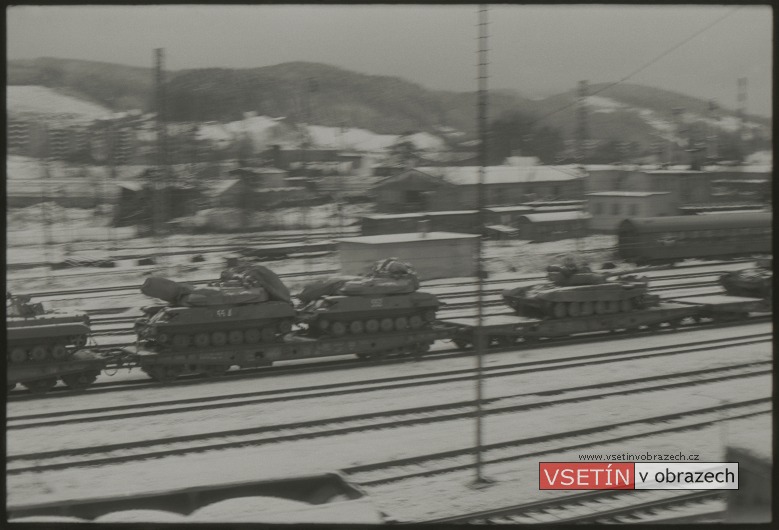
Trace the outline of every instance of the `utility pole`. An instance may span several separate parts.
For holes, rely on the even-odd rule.
[[[51,188],[50,180],[49,159],[50,156],[49,133],[48,123],[44,122],[42,128],[42,133],[43,141],[41,153],[42,171],[42,178],[40,187],[42,200],[41,204],[42,212],[44,244],[44,258],[48,266],[49,276],[51,273],[51,254],[50,252],[52,243],[51,220],[47,202],[49,197],[45,191]]]
[[[589,137],[587,101],[588,93],[588,83],[585,79],[578,83],[576,119],[576,159],[579,164],[582,164],[586,155],[587,145]]]
[[[153,218],[152,229],[155,242],[155,246],[158,250],[162,248],[162,243],[160,239],[162,235],[165,216],[166,198],[168,179],[168,171],[166,127],[165,99],[163,74],[164,70],[164,49],[158,47],[155,51],[155,97],[157,138],[157,172],[152,175],[151,189],[153,194],[152,201]]]
[[[476,270],[477,276],[477,323],[474,346],[476,351],[476,432],[475,442],[476,448],[476,474],[473,487],[484,487],[492,482],[483,475],[482,449],[483,441],[483,414],[482,410],[483,390],[483,357],[486,346],[483,331],[483,242],[484,216],[483,207],[485,174],[487,163],[488,75],[488,6],[482,3],[479,7],[478,38],[479,45],[478,56],[478,129],[480,138],[479,147],[479,156],[480,162],[477,192],[477,224],[479,231],[477,242]]]
[[[746,115],[747,93],[747,77],[743,77],[738,79],[738,92],[737,96],[738,106],[738,119],[739,123],[738,136],[738,149],[740,157],[739,162],[743,161],[746,154]]]

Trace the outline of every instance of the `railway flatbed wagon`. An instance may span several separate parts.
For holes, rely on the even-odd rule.
[[[674,327],[680,325],[685,318],[696,316],[700,310],[699,306],[666,301],[653,308],[623,313],[554,319],[542,319],[511,315],[491,315],[483,318],[480,329],[476,318],[466,318],[446,320],[441,323],[455,328],[451,338],[459,347],[464,348],[475,344],[479,328],[489,345],[509,346],[520,340],[531,341],[543,338],[554,338],[586,333],[604,332],[622,330],[637,330],[641,328],[658,329],[664,324]]]
[[[347,481],[341,474],[333,472],[317,475],[288,477],[202,486],[89,499],[64,500],[57,502],[7,506],[7,515],[10,522],[61,523],[65,522],[130,523],[177,523],[182,524],[205,523],[238,523],[379,524],[385,522],[385,517],[363,490]]]
[[[69,359],[57,362],[53,361],[22,364],[8,364],[7,373],[7,379],[8,391],[12,390],[17,384],[21,384],[34,393],[45,393],[56,385],[61,379],[67,387],[74,390],[79,390],[87,387],[92,384],[103,370],[120,362],[117,357],[118,351],[79,350]]]
[[[327,338],[314,338],[290,334],[286,335],[282,342],[275,342],[226,347],[214,347],[193,351],[160,352],[137,347],[129,347],[124,350],[127,354],[135,355],[142,370],[154,379],[163,382],[170,381],[181,375],[192,373],[201,373],[207,375],[222,375],[233,366],[244,368],[270,366],[273,362],[353,354],[361,358],[367,358],[394,355],[421,355],[427,351],[432,343],[439,339],[450,337],[453,330],[447,327],[436,326],[429,328],[398,333],[383,333]]]
[[[735,296],[724,294],[717,294],[713,295],[708,295],[694,296],[675,299],[675,302],[697,307],[698,311],[697,318],[710,318],[716,321],[725,321],[746,318],[749,314],[756,313],[768,313],[772,311],[771,302],[765,299]]]

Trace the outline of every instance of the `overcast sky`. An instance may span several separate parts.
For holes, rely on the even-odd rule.
[[[257,67],[292,61],[322,62],[362,73],[398,76],[430,88],[466,91],[476,90],[477,6],[369,5],[316,5],[196,6],[17,6],[7,10],[7,51],[9,59],[48,56],[102,61],[151,67],[153,48],[165,47],[167,69],[207,67]],[[724,107],[736,108],[737,78],[748,77],[748,112],[770,115],[772,82],[772,12],[769,6],[746,6],[734,11],[734,6],[601,6],[597,5],[547,6],[490,6],[490,88],[511,88],[533,97],[572,89],[580,79],[593,83],[617,81],[634,72],[725,15],[724,19],[628,80],[718,101]]]

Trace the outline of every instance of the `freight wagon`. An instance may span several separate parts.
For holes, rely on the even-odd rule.
[[[716,215],[696,216],[680,216],[625,219],[618,227],[618,250],[620,257],[626,261],[638,264],[661,263],[670,263],[692,258],[702,258],[706,259],[772,253],[772,212],[745,212]]]

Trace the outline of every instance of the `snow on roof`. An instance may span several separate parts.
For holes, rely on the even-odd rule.
[[[671,192],[653,192],[625,191],[603,191],[601,192],[596,192],[586,193],[585,195],[598,197],[602,196],[606,196],[639,197],[646,197],[656,195],[665,195]]]
[[[507,157],[505,163],[511,166],[520,167],[535,166],[539,164],[539,158],[532,156],[511,156]]]
[[[493,213],[514,212],[530,212],[534,211],[534,208],[527,206],[504,206],[502,207],[489,207],[484,209]]]
[[[407,213],[403,214],[376,214],[363,216],[364,219],[375,219],[379,220],[384,219],[391,219],[414,218],[421,218],[427,215],[424,213]]]
[[[470,234],[446,232],[429,232],[427,233],[416,232],[412,233],[391,234],[371,236],[364,236],[349,238],[336,239],[335,241],[343,243],[370,244],[377,244],[400,243],[424,241],[437,240],[470,239],[480,237],[478,234]]]
[[[531,222],[548,222],[555,221],[578,220],[591,219],[593,216],[580,211],[565,211],[561,212],[537,213],[523,215],[518,219],[526,219]]]
[[[484,184],[502,184],[566,181],[576,180],[584,175],[574,166],[542,166],[521,167],[515,166],[488,166],[484,168]],[[476,185],[479,181],[480,166],[464,166],[460,167],[418,167],[414,169],[432,176],[442,177],[447,181],[455,185]]]
[[[214,197],[219,196],[231,187],[240,181],[240,179],[230,179],[221,181],[214,184],[204,191],[204,195]]]
[[[477,214],[479,210],[456,210],[454,211],[435,211],[427,212],[427,214],[431,216],[442,215],[460,215]]]

